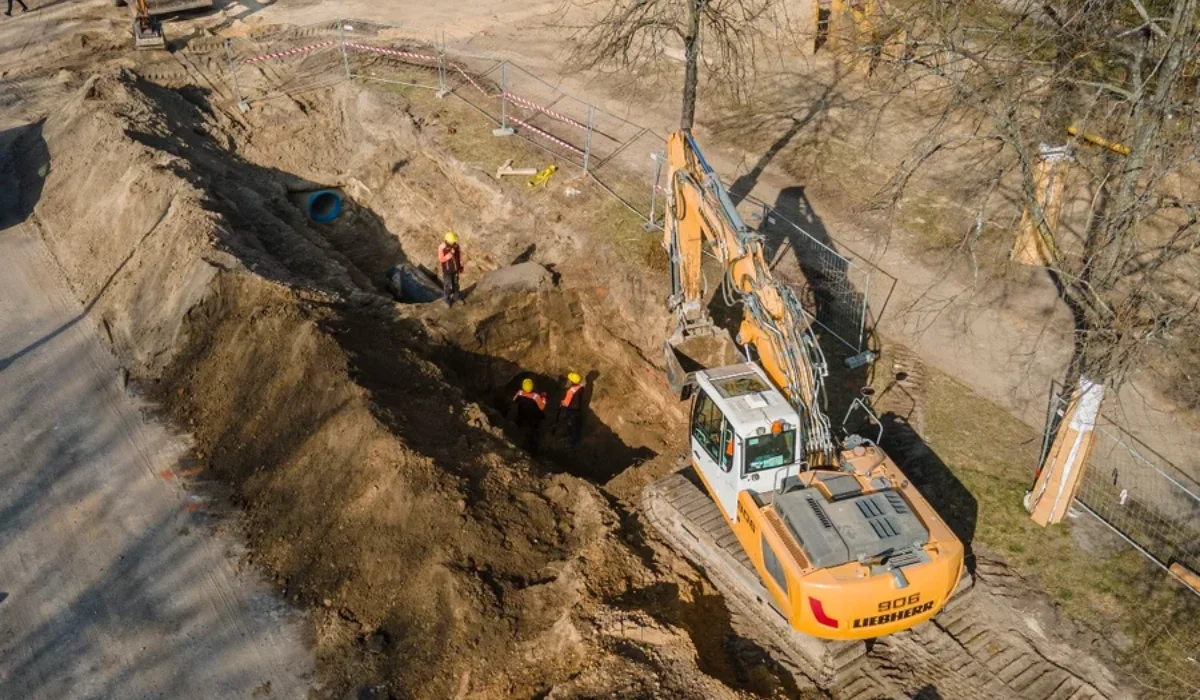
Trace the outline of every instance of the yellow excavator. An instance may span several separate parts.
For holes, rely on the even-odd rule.
[[[866,653],[867,640],[906,630],[935,616],[964,582],[964,546],[896,465],[872,439],[852,434],[838,440],[824,411],[823,385],[828,369],[808,316],[791,290],[774,279],[764,254],[763,237],[745,225],[727,192],[687,130],[679,130],[668,138],[669,205],[664,228],[664,245],[670,255],[671,307],[676,324],[665,345],[668,381],[681,398],[691,398],[688,467],[646,487],[643,496],[648,519],[674,547],[703,568],[733,606],[763,622],[756,627],[803,672],[824,685],[832,685]],[[708,310],[702,259],[708,253],[722,266],[725,302],[743,308],[736,342],[715,324]],[[851,408],[862,410],[879,426],[863,399],[855,399]]]
[[[163,15],[198,9],[204,9],[213,7],[213,0],[112,0],[115,6],[129,5],[133,15],[132,30],[135,49],[141,50],[150,49],[166,49],[166,42],[161,22],[158,18]]]

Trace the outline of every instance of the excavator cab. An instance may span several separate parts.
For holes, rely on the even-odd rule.
[[[770,381],[763,369],[752,362],[695,372],[690,437],[691,463],[746,555],[761,573],[771,606],[796,629],[815,637],[845,640],[864,639],[898,631],[933,616],[948,599],[962,574],[962,546],[925,506],[918,505],[916,492],[879,448],[866,439],[841,454],[839,469],[809,468],[803,416]]]
[[[805,468],[800,416],[779,391],[772,386],[762,369],[755,364],[743,363],[699,371],[694,376],[696,391],[692,407],[690,440],[693,462],[727,519],[736,520],[738,493],[749,488],[759,491],[772,490],[785,475],[796,473]]]

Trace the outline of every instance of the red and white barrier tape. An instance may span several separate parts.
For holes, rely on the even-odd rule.
[[[457,64],[451,62],[449,65],[461,74],[481,93],[488,98],[500,96],[503,93],[490,94],[468,73]]]
[[[328,41],[302,47],[245,59],[241,62],[249,64],[308,52],[334,45],[334,41]]]
[[[439,57],[397,50],[371,46],[347,42],[346,47],[361,51],[365,51],[387,55],[429,61],[437,61]]]
[[[554,136],[515,117],[509,116],[509,120],[541,136],[546,139],[572,151],[580,155],[585,155],[584,151]]]
[[[576,127],[587,132],[588,127],[572,119],[526,99],[509,92],[503,95],[513,102],[528,109],[541,112],[553,118]]]

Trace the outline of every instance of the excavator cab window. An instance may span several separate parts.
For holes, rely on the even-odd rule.
[[[722,443],[723,447],[719,462],[722,471],[728,472],[732,469],[736,454],[735,450],[739,441],[727,420],[724,424],[722,432]]]
[[[727,431],[725,418],[717,406],[702,390],[698,395],[693,407],[692,420],[692,434],[714,461],[721,463],[723,459],[726,446],[722,441],[723,433]]]
[[[795,462],[796,448],[796,430],[790,428],[777,432],[770,432],[765,434],[748,437],[745,441],[745,473],[749,474],[768,469],[789,465]]]

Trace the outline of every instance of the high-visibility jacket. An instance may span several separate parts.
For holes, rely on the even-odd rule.
[[[443,242],[438,249],[438,260],[443,273],[456,274],[463,270],[463,258],[461,248],[456,244],[450,244]]]
[[[566,409],[577,410],[580,408],[580,399],[578,398],[580,391],[583,387],[580,383],[569,387],[566,392],[561,402],[561,407]]]
[[[513,400],[517,406],[517,418],[519,422],[540,421],[544,416],[544,411],[546,407],[547,399],[545,394],[520,390],[514,395]]]

